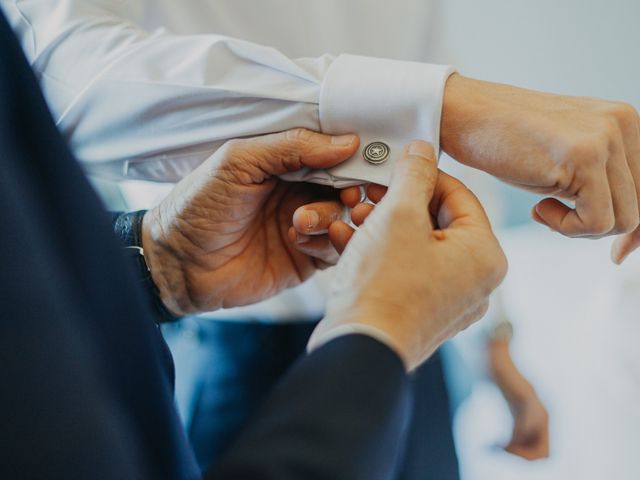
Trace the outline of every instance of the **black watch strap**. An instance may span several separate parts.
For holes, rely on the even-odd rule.
[[[155,314],[157,323],[166,323],[179,319],[166,308],[160,297],[159,291],[152,278],[150,270],[145,260],[141,234],[142,222],[146,209],[134,212],[114,214],[114,230],[118,238],[123,242],[127,256],[131,259],[135,267],[135,271],[145,288],[150,294],[152,301],[152,307]]]

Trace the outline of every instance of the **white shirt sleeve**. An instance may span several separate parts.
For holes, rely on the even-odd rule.
[[[147,32],[130,22],[141,2],[114,0],[0,0],[1,4],[20,39],[43,88],[57,124],[88,171],[94,175],[175,182],[187,174],[227,140],[302,127],[333,134],[359,133],[363,147],[373,141],[384,141],[392,150],[388,162],[377,166],[367,163],[360,154],[327,172],[299,172],[289,179],[343,186],[370,181],[387,184],[394,157],[406,142],[417,137],[438,144],[441,107],[445,81],[454,70],[450,67],[346,55],[292,60],[274,49],[219,35],[176,35],[164,30]]]

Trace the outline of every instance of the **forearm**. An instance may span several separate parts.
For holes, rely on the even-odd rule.
[[[515,87],[482,81],[456,74],[450,77],[446,84],[444,95],[441,122],[440,138],[442,150],[456,160],[466,163],[470,156],[482,156],[482,159],[473,159],[479,163],[485,156],[490,157],[494,148],[499,148],[499,145],[493,143],[487,127],[491,122],[499,121],[503,114],[513,110],[513,103],[515,96],[509,94],[508,90],[516,90]],[[498,102],[488,102],[494,99],[498,90],[506,94],[503,113],[496,109]]]

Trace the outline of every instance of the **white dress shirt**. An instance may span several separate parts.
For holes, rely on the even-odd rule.
[[[408,60],[423,60],[429,37],[430,1],[410,0],[387,2],[328,0],[321,2],[290,0],[184,0],[0,0],[38,76],[56,121],[89,174],[123,180],[123,191],[132,208],[148,208],[167,192],[132,180],[175,182],[184,176],[228,139],[303,127],[335,134],[354,132],[360,135],[363,147],[374,141],[384,141],[392,150],[388,161],[378,166],[367,163],[360,152],[347,162],[326,172],[302,172],[289,178],[342,186],[369,181],[387,184],[394,158],[405,143],[417,137],[430,141],[438,148],[440,115],[445,81],[453,68]],[[252,307],[222,312],[222,316],[290,318],[320,316],[323,308],[323,293],[312,283],[269,302]]]
[[[437,148],[444,83],[452,71],[451,67],[343,54],[293,60],[273,48],[215,34],[174,34],[169,29],[171,16],[181,11],[191,11],[191,17],[216,18],[216,2],[173,2],[62,0],[1,1],[37,72],[60,129],[68,137],[75,153],[91,173],[116,177],[175,182],[194,168],[227,139],[303,127],[335,134],[358,132],[364,145],[381,140],[391,147],[390,160],[380,165],[368,164],[360,154],[327,172],[302,172],[288,178],[340,186],[369,181],[387,184],[394,157],[406,142],[416,137],[431,141]],[[257,3],[235,2],[247,16],[260,19],[251,10]],[[133,23],[148,16],[147,25]]]

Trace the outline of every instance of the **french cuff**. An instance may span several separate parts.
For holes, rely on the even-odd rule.
[[[342,325],[336,327],[317,334],[317,328],[311,336],[307,345],[307,353],[310,353],[328,343],[338,338],[349,335],[357,334],[367,336],[376,340],[386,346],[399,356],[404,365],[405,370],[409,370],[406,360],[398,350],[392,339],[383,331],[374,327],[364,324],[355,323]]]
[[[400,155],[405,145],[416,138],[433,143],[435,151],[439,154],[440,123],[445,84],[448,78],[456,70],[450,66],[392,60],[350,55],[338,56],[327,72],[321,88],[319,104],[320,125],[322,132],[335,135],[350,133],[359,134],[361,142],[360,151],[350,159],[331,169],[314,171],[306,170],[290,174],[284,179],[324,184],[340,188],[369,182],[388,185],[396,158]]]

